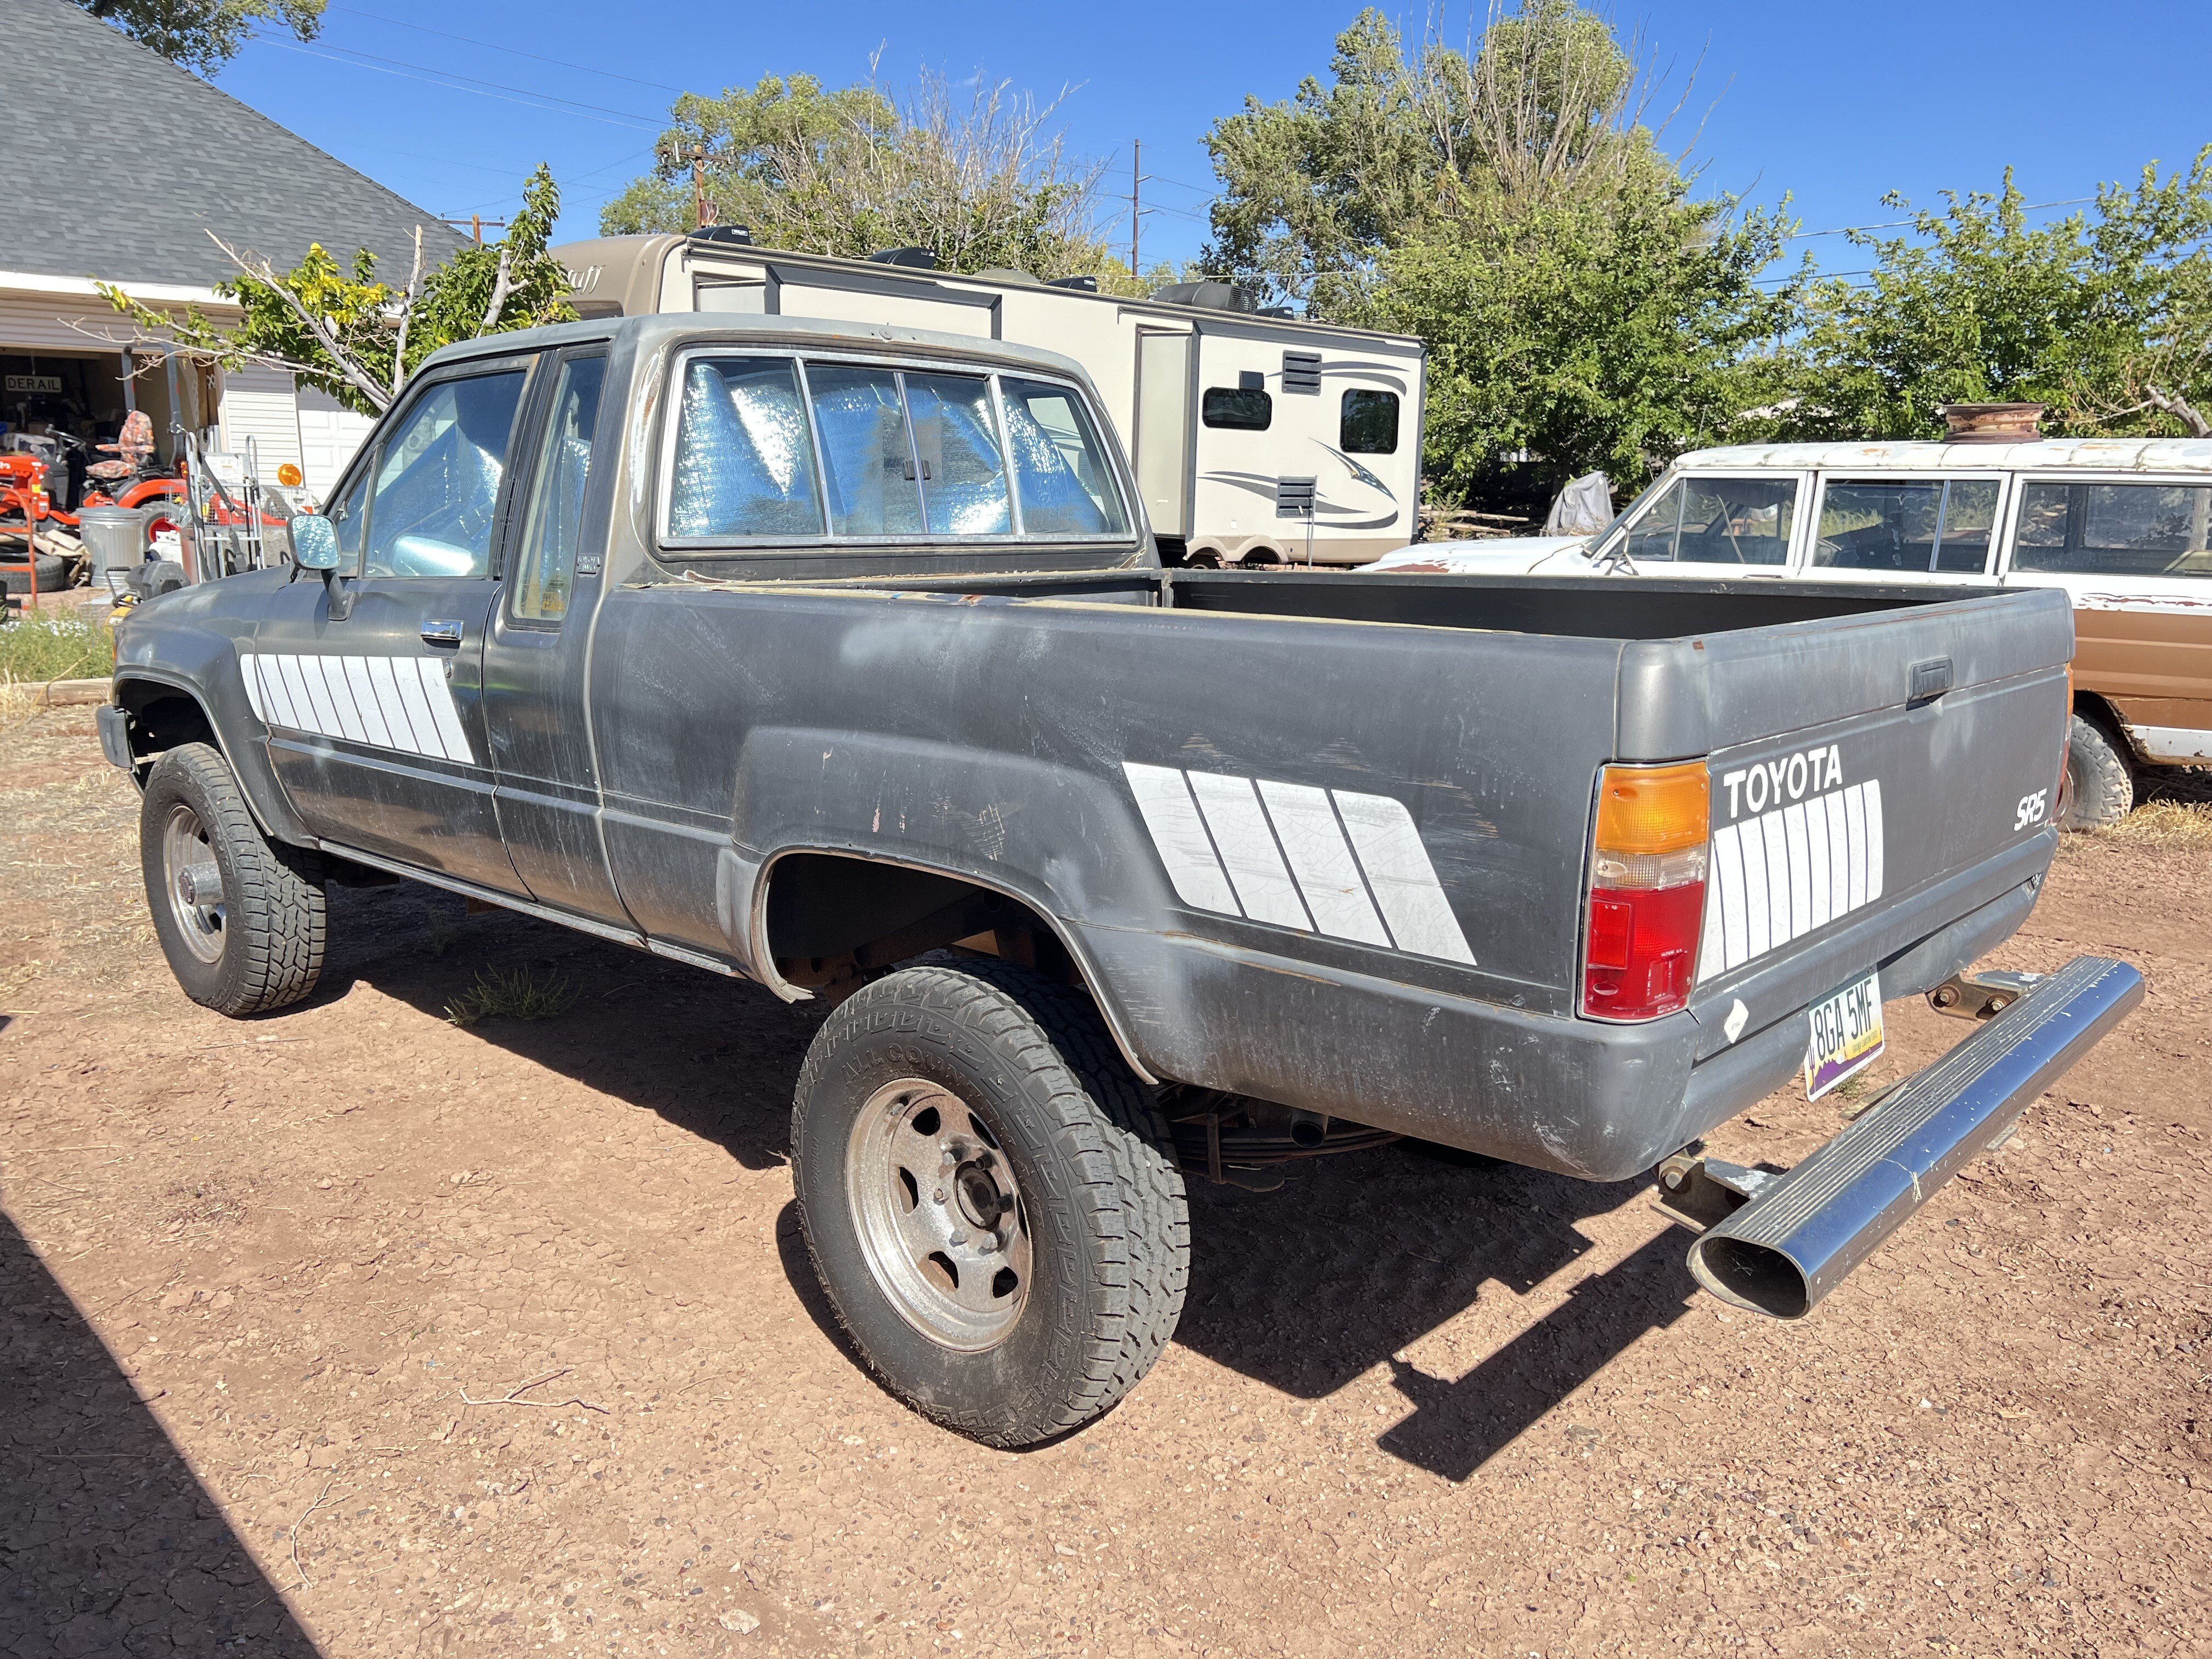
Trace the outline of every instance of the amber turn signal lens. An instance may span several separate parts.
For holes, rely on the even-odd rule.
[[[289,462],[282,463],[277,471],[277,481],[281,486],[288,488],[299,487],[303,482],[303,474],[300,466]]]
[[[1709,786],[1707,764],[1698,762],[1661,767],[1607,766],[1601,775],[1595,844],[1602,853],[1658,854],[1704,847],[1709,837]]]

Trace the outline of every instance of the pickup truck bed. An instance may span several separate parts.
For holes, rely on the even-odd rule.
[[[2063,594],[1713,583],[1163,571],[1109,440],[1082,453],[1081,377],[1040,352],[831,325],[651,319],[507,337],[440,359],[371,441],[341,501],[367,501],[366,557],[301,520],[302,568],[229,578],[145,605],[124,629],[103,743],[147,787],[148,889],[169,958],[195,996],[239,1012],[302,995],[313,973],[243,980],[237,940],[289,938],[233,876],[258,871],[297,915],[315,912],[321,879],[399,872],[800,996],[839,1002],[799,1084],[793,1158],[817,1265],[865,1353],[920,1408],[1004,1444],[1073,1425],[1127,1387],[1173,1327],[1186,1224],[1164,1120],[1182,1103],[1246,1098],[1310,1134],[1349,1122],[1599,1180],[1649,1170],[1800,1069],[1812,1006],[1877,975],[1880,1000],[1943,988],[2027,915],[2053,853],[2072,624]],[[853,441],[878,495],[942,489],[968,514],[1021,477],[990,535],[702,539],[671,501],[755,496],[819,447],[833,517]],[[2125,1008],[2131,974],[2069,988],[2052,1038],[2006,1076],[2047,1076]],[[942,408],[964,396],[1010,434],[995,462],[961,464]],[[536,376],[506,438],[471,432],[468,401],[504,375]],[[551,616],[532,561],[551,495],[574,563]],[[1023,539],[1024,525],[1068,510],[1079,475],[1096,509],[1086,535]],[[252,809],[254,845],[204,833],[222,786]],[[779,424],[766,378],[814,389],[813,425]],[[379,568],[380,524],[405,515],[400,564]],[[595,414],[574,414],[578,362],[605,384]],[[2017,1111],[2016,1087],[1990,1095],[1972,1135]],[[480,568],[437,564],[464,535],[481,539]],[[1121,1194],[1097,1213],[1054,1208],[1084,1190]],[[1072,1358],[1051,1331],[1092,1330]],[[696,447],[702,407],[722,448]]]

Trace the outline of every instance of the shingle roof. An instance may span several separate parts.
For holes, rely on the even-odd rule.
[[[360,246],[378,254],[380,276],[398,285],[407,280],[415,227],[422,227],[425,264],[439,264],[463,240],[431,215],[64,0],[0,0],[0,36],[9,52],[0,82],[14,114],[8,122],[4,228],[0,228],[0,269],[117,281],[204,286],[234,272],[207,231],[287,269],[318,241],[346,262]]]

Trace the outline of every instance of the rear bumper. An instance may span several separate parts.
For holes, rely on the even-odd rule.
[[[2039,982],[1943,1057],[1892,1091],[1880,1103],[1792,1170],[1759,1185],[1754,1197],[1698,1238],[1688,1251],[1691,1270],[1707,1289],[1734,1305],[1780,1318],[1802,1317],[1966,1163],[1997,1141],[2038,1096],[2075,1064],[2143,998],[2143,981],[2131,966],[2103,957],[2081,957]]]
[[[1888,935],[1848,933],[1775,968],[1784,989],[1753,991],[1757,1026],[1729,1045],[1716,1029],[1720,1011],[1699,1008],[1640,1024],[1613,1025],[1479,1001],[1186,935],[1080,927],[1085,951],[1114,994],[1121,1029],[1152,1075],[1280,1103],[1546,1170],[1601,1181],[1639,1175],[1789,1079],[1801,1065],[1806,1040],[1802,1008],[1872,962],[1879,967],[1885,1000],[1923,993],[1959,972],[2016,930],[2034,905],[2048,848],[2027,878],[1991,895],[1924,938],[1897,937],[1898,918],[1881,919]],[[1817,988],[1798,992],[1796,976]]]

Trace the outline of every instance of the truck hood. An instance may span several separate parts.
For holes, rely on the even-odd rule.
[[[1373,573],[1493,574],[1588,574],[1584,554],[1591,538],[1585,537],[1537,537],[1480,539],[1418,544],[1387,554],[1360,568]]]

